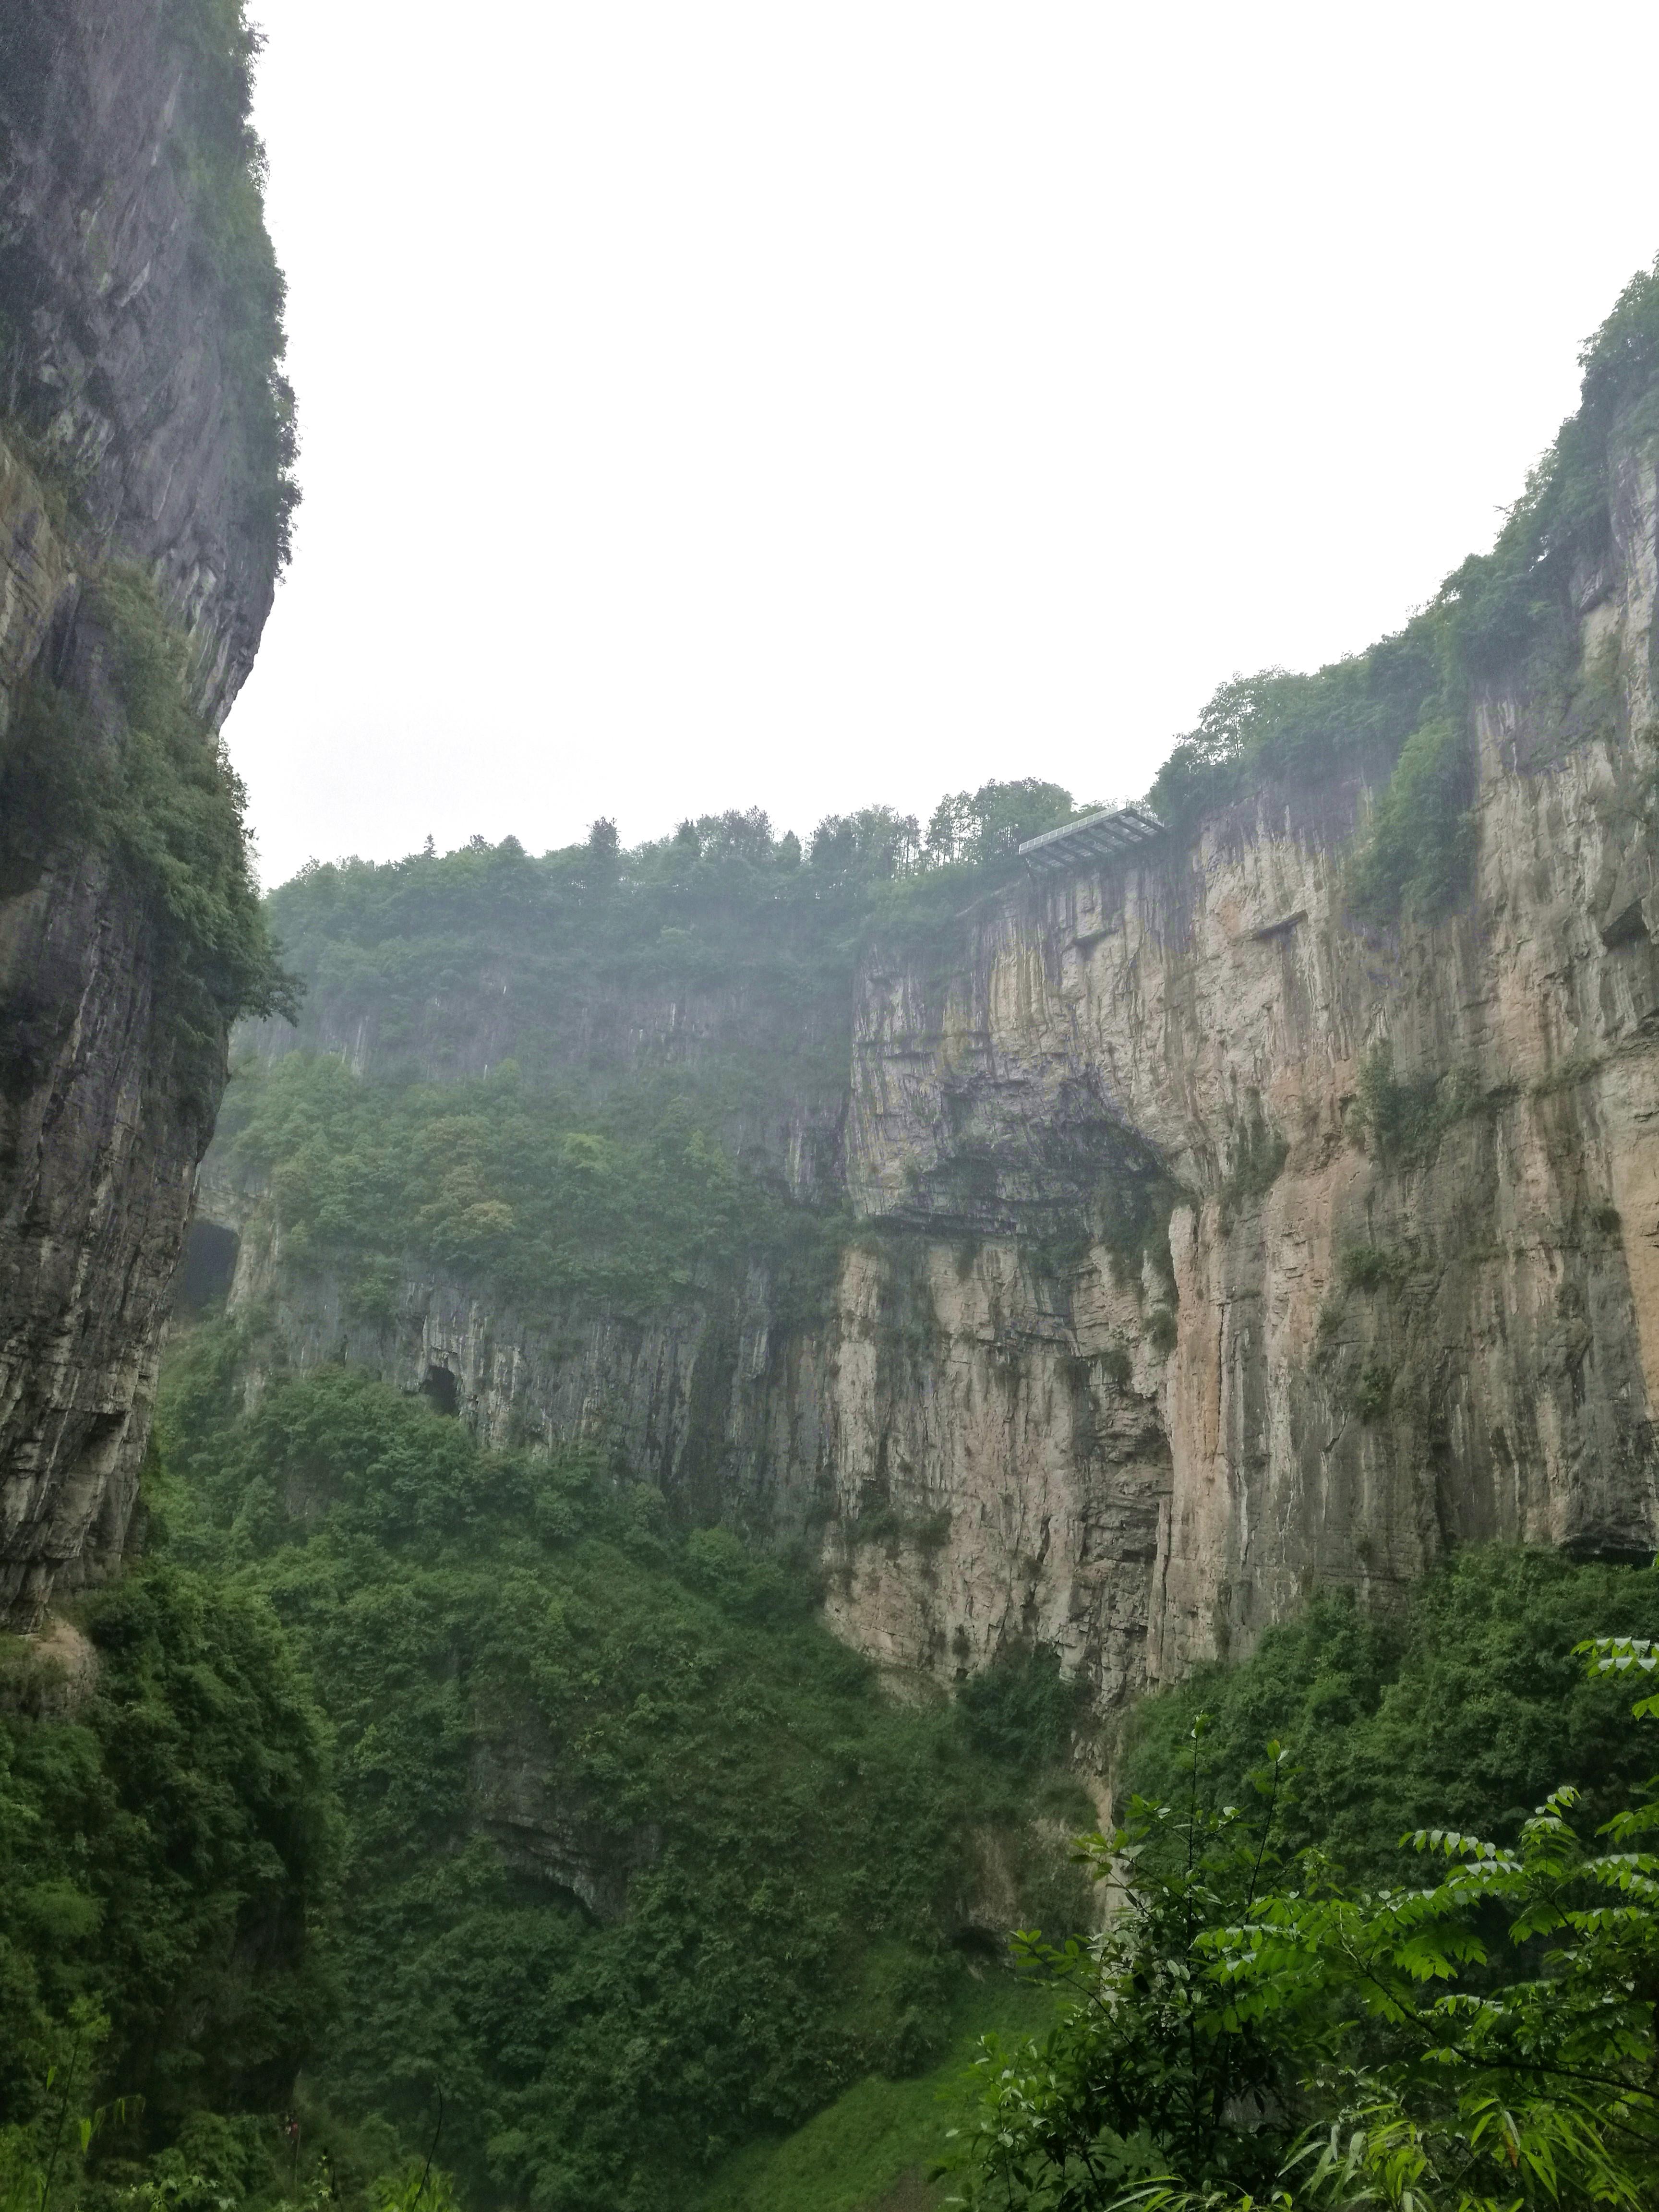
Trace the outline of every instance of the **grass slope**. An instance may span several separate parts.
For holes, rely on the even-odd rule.
[[[1006,2037],[1040,2036],[1054,2015],[1054,1998],[1041,1986],[1000,1976],[975,1987],[958,2007],[949,2051],[933,2069],[905,2081],[868,2075],[781,2142],[751,2146],[724,2165],[708,2190],[695,2200],[694,2212],[931,2212],[946,2185],[928,2182],[928,2170],[941,2158],[981,2038],[989,2032]]]

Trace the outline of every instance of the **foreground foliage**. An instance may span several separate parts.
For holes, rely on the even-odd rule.
[[[1393,1789],[1367,1791],[1364,1721],[1348,1711],[1322,1747],[1310,1729],[1312,1789],[1299,1792],[1295,1759],[1274,1740],[1237,1799],[1215,1800],[1205,1762],[1209,1716],[1193,1717],[1185,1747],[1186,1787],[1174,1802],[1134,1796],[1124,1826],[1082,1846],[1116,1908],[1103,1936],[1058,1945],[1023,1938],[1028,1957],[1073,2000],[1046,2042],[987,2050],[977,2112],[965,2137],[963,2203],[1076,2212],[1106,2207],[1398,2207],[1401,2212],[1521,2212],[1521,2207],[1644,2206],[1659,2189],[1659,1785],[1647,1784],[1595,1821],[1577,1786],[1564,1782],[1498,1840],[1444,1820],[1413,1829],[1395,1845],[1417,1861],[1360,1887],[1316,1834],[1335,1810],[1376,1863],[1389,1810],[1416,1797],[1435,1765],[1401,1735]],[[1527,1577],[1564,1597],[1574,1571],[1499,1553],[1445,1577],[1394,1686],[1423,1724],[1478,1732],[1507,1707],[1556,1703],[1512,1672],[1537,1660],[1511,1602],[1510,1649],[1490,1610],[1460,1655],[1471,1712],[1443,1694],[1457,1679],[1454,1601],[1457,1583]],[[1599,1734],[1610,1686],[1656,1670],[1659,1645],[1644,1638],[1601,1636],[1560,1655],[1579,1675]],[[1298,1654],[1277,1653],[1279,1695],[1310,1641],[1363,1664],[1369,1630],[1354,1620],[1344,1654],[1336,1608],[1328,1606]],[[1335,1741],[1358,1786],[1340,1800],[1325,1795]],[[1650,1610],[1656,1577],[1625,1575],[1626,1594]],[[1440,1698],[1422,1702],[1424,1662],[1443,1674]],[[1493,1755],[1524,1770],[1528,1757],[1501,1736]],[[1237,1774],[1237,1735],[1215,1764]],[[1659,1698],[1645,1698],[1637,1717],[1659,1716]],[[1589,1770],[1606,1796],[1613,1778]]]

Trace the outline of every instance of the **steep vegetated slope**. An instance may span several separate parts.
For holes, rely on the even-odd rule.
[[[442,2119],[443,2159],[473,2198],[561,2208],[679,2203],[725,2151],[793,2125],[861,2077],[908,2075],[938,2060],[1021,1913],[1076,1927],[1089,1906],[1065,1847],[1090,1805],[1063,1766],[1075,1693],[1050,1669],[1004,1668],[969,1700],[900,1703],[813,1617],[813,1585],[717,1527],[677,1532],[659,1495],[578,1455],[483,1454],[459,1425],[360,1372],[335,1368],[277,1384],[243,1414],[234,1328],[198,1330],[179,1362],[160,1425],[170,1474],[154,1478],[152,1561],[82,1610],[87,1670],[79,1682],[20,1650],[0,1701],[6,1816],[0,1965],[15,2002],[0,2021],[0,2059],[19,2110],[53,2115],[38,2054],[72,2050],[76,1998],[108,2023],[98,2078],[147,2106],[106,2147],[106,2160],[183,2140],[186,2160],[208,2155],[196,2113],[279,2112],[304,2062],[306,2172],[325,2146],[348,2192],[362,2184],[364,2151],[341,2124],[374,2118],[372,2147],[419,2144]],[[274,2122],[241,2121],[252,2175],[278,2190]]]
[[[33,1620],[54,1586],[101,1577],[119,1557],[135,1496],[160,1342],[194,1177],[222,1086],[228,1025],[283,996],[243,850],[240,792],[216,744],[216,725],[249,668],[287,549],[294,443],[289,394],[279,374],[283,289],[260,217],[261,154],[247,125],[252,38],[235,0],[11,0],[0,21],[0,1619]]]
[[[1268,1632],[1249,1662],[1228,1668],[1210,1662],[1165,1695],[1142,1702],[1128,1726],[1124,1786],[1155,1801],[1179,1802],[1194,1790],[1210,1809],[1249,1802],[1249,1774],[1273,1739],[1291,1747],[1294,1770],[1277,1812],[1276,1844],[1286,1853],[1313,1844],[1331,1853],[1357,1881],[1380,1887],[1408,1879],[1400,1832],[1437,1825],[1510,1844],[1549,1793],[1565,1783],[1585,1793],[1581,1816],[1590,1827],[1611,1815],[1650,1775],[1654,1745],[1630,1724],[1629,1680],[1589,1678],[1573,1649],[1581,1640],[1613,1632],[1652,1638],[1659,1634],[1659,1571],[1603,1563],[1575,1563],[1559,1553],[1492,1545],[1458,1552],[1389,1613],[1359,1607],[1348,1592],[1319,1596],[1295,1620]]]
[[[258,1030],[204,1188],[203,1285],[216,1267],[250,1332],[251,1379],[343,1358],[432,1396],[490,1443],[581,1440],[660,1486],[673,1510],[805,1547],[826,1571],[828,1618],[882,1661],[949,1682],[1007,1648],[1049,1649],[1088,1683],[1102,1723],[1138,1690],[1250,1644],[1320,1586],[1391,1598],[1451,1547],[1492,1535],[1635,1559],[1659,1537],[1659,977],[1654,947],[1659,277],[1641,276],[1586,351],[1583,398],[1489,553],[1469,561],[1399,636],[1309,678],[1273,672],[1224,686],[1152,793],[1169,834],[1136,854],[1026,875],[1000,833],[1070,818],[1064,795],[998,787],[942,806],[926,838],[881,815],[825,823],[805,851],[754,817],[689,823],[668,842],[621,854],[604,823],[586,847],[534,859],[507,845],[312,869],[272,899],[273,921],[313,988],[301,1038]]]

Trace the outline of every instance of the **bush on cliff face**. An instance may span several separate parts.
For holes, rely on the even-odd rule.
[[[1473,746],[1468,731],[1459,721],[1441,717],[1425,722],[1408,738],[1377,805],[1352,873],[1350,896],[1355,913],[1385,922],[1404,916],[1431,922],[1462,899],[1470,882],[1474,848]]]
[[[186,1035],[219,1052],[223,1032],[239,1018],[297,1011],[293,982],[281,969],[250,866],[244,823],[246,796],[220,738],[191,705],[189,641],[167,618],[152,581],[136,568],[117,566],[105,574],[92,596],[92,613],[110,642],[125,725],[99,827],[148,901],[162,949],[161,977],[167,1012]]]
[[[338,1926],[330,1953],[341,2009],[312,2057],[313,2077],[337,2109],[383,2114],[414,2144],[444,2104],[444,2154],[475,2194],[550,2208],[658,2206],[732,2145],[793,2124],[871,2069],[905,2073],[933,2056],[967,1975],[961,1943],[983,1948],[972,1869],[988,1831],[1048,1912],[1067,1910],[1069,1875],[1049,1873],[1024,1822],[1024,1784],[969,1747],[950,1708],[909,1710],[883,1698],[872,1669],[816,1624],[810,1590],[719,1528],[676,1534],[658,1498],[583,1460],[481,1455],[457,1423],[343,1368],[276,1383],[251,1417],[240,1414],[234,1338],[204,1330],[176,1365],[161,1429],[175,1483],[164,1510],[171,1552],[275,1607],[333,1727],[347,1846]]]
[[[244,826],[245,793],[221,741],[191,704],[189,641],[167,619],[149,577],[131,565],[112,564],[88,595],[87,617],[107,644],[109,669],[121,710],[121,726],[106,742],[83,701],[38,672],[23,695],[0,747],[0,893],[27,890],[48,864],[88,845],[107,854],[144,914],[153,949],[158,1018],[192,1063],[216,1084],[228,1030],[240,1016],[295,1012],[295,985],[281,967],[249,863]]]

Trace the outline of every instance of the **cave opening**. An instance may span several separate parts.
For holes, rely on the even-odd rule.
[[[198,1316],[223,1303],[234,1281],[240,1239],[231,1229],[198,1218],[190,1224],[174,1295],[175,1310],[184,1316]]]
[[[459,1414],[458,1382],[454,1373],[446,1366],[434,1363],[428,1365],[424,1380],[420,1386],[420,1394],[427,1398],[439,1413],[453,1418]]]

